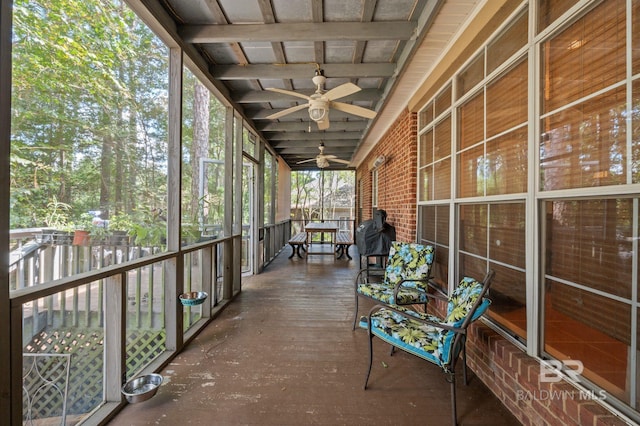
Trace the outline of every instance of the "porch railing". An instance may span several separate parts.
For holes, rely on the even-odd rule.
[[[11,288],[10,294],[13,329],[19,334],[24,347],[11,347],[12,365],[21,366],[23,354],[71,354],[69,386],[66,419],[85,420],[91,412],[92,418],[106,418],[110,412],[123,402],[120,389],[124,382],[145,371],[156,371],[166,364],[199,329],[240,290],[240,259],[242,243],[240,235],[202,242],[182,248],[177,252],[152,253],[157,250],[146,248],[145,256],[133,255],[130,247],[78,246],[37,241],[33,236],[36,231],[12,233]],[[210,296],[203,305],[183,308],[177,296],[185,291],[206,291]],[[13,383],[21,383],[20,368],[16,369]],[[20,399],[20,387],[11,390]],[[111,261],[105,262],[106,254],[111,255]],[[32,410],[31,418],[40,416]]]

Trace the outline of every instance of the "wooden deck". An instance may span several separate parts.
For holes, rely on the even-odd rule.
[[[450,425],[450,387],[440,369],[401,351],[389,357],[389,347],[375,340],[374,364],[368,390],[362,390],[368,361],[367,337],[363,330],[352,331],[354,299],[353,280],[358,268],[358,255],[352,262],[325,256],[288,260],[291,248],[287,247],[262,274],[244,280],[242,294],[214,321],[161,373],[165,380],[155,397],[147,401],[125,407],[110,424],[117,425],[366,425],[411,425],[415,424]],[[458,389],[458,419],[461,425],[516,425],[520,424],[472,373],[470,386],[463,386],[461,374]],[[361,302],[362,313],[370,305]]]

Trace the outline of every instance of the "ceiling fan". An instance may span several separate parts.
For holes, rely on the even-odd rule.
[[[325,145],[321,142],[319,146],[320,153],[314,158],[297,162],[298,164],[315,161],[318,168],[324,168],[329,167],[330,161],[345,164],[350,164],[350,161],[345,160],[337,158],[337,156],[324,154]]]
[[[317,123],[319,130],[324,130],[330,128],[329,117],[329,109],[332,108],[351,114],[371,119],[376,116],[376,112],[366,108],[341,102],[334,102],[336,100],[360,91],[362,89],[353,83],[346,83],[325,92],[324,87],[326,80],[323,70],[318,67],[312,80],[316,87],[316,92],[309,96],[299,93],[283,89],[273,88],[266,88],[268,90],[309,100],[307,103],[288,108],[282,111],[273,114],[267,117],[267,119],[277,119],[291,113],[308,107],[310,118]]]

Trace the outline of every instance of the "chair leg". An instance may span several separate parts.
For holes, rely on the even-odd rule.
[[[355,308],[353,325],[352,329],[355,330],[357,321],[358,319],[358,304],[359,300],[357,290],[355,293]]]
[[[368,369],[365,380],[364,389],[365,390],[367,389],[368,379],[369,379],[372,366],[373,356],[373,336],[370,332],[370,329],[369,331],[369,364]]]
[[[466,342],[463,342],[462,350],[463,360],[463,378],[465,386],[469,385],[468,384],[467,367],[467,361],[466,346]]]
[[[394,345],[390,345],[390,351],[389,355],[391,356],[393,355],[395,351],[395,347]]]
[[[451,397],[452,417],[452,425],[457,426],[457,420],[456,397],[455,374],[456,373],[452,371],[447,373],[448,376],[447,381],[449,381],[451,385]]]

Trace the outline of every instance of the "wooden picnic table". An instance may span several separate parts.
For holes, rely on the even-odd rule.
[[[307,234],[307,255],[311,255],[315,254],[322,255],[335,255],[336,251],[336,235],[338,231],[338,225],[334,222],[310,222],[305,225],[305,231]],[[314,233],[326,233],[330,234],[331,238],[330,245],[331,243],[331,251],[311,251],[312,237]]]

